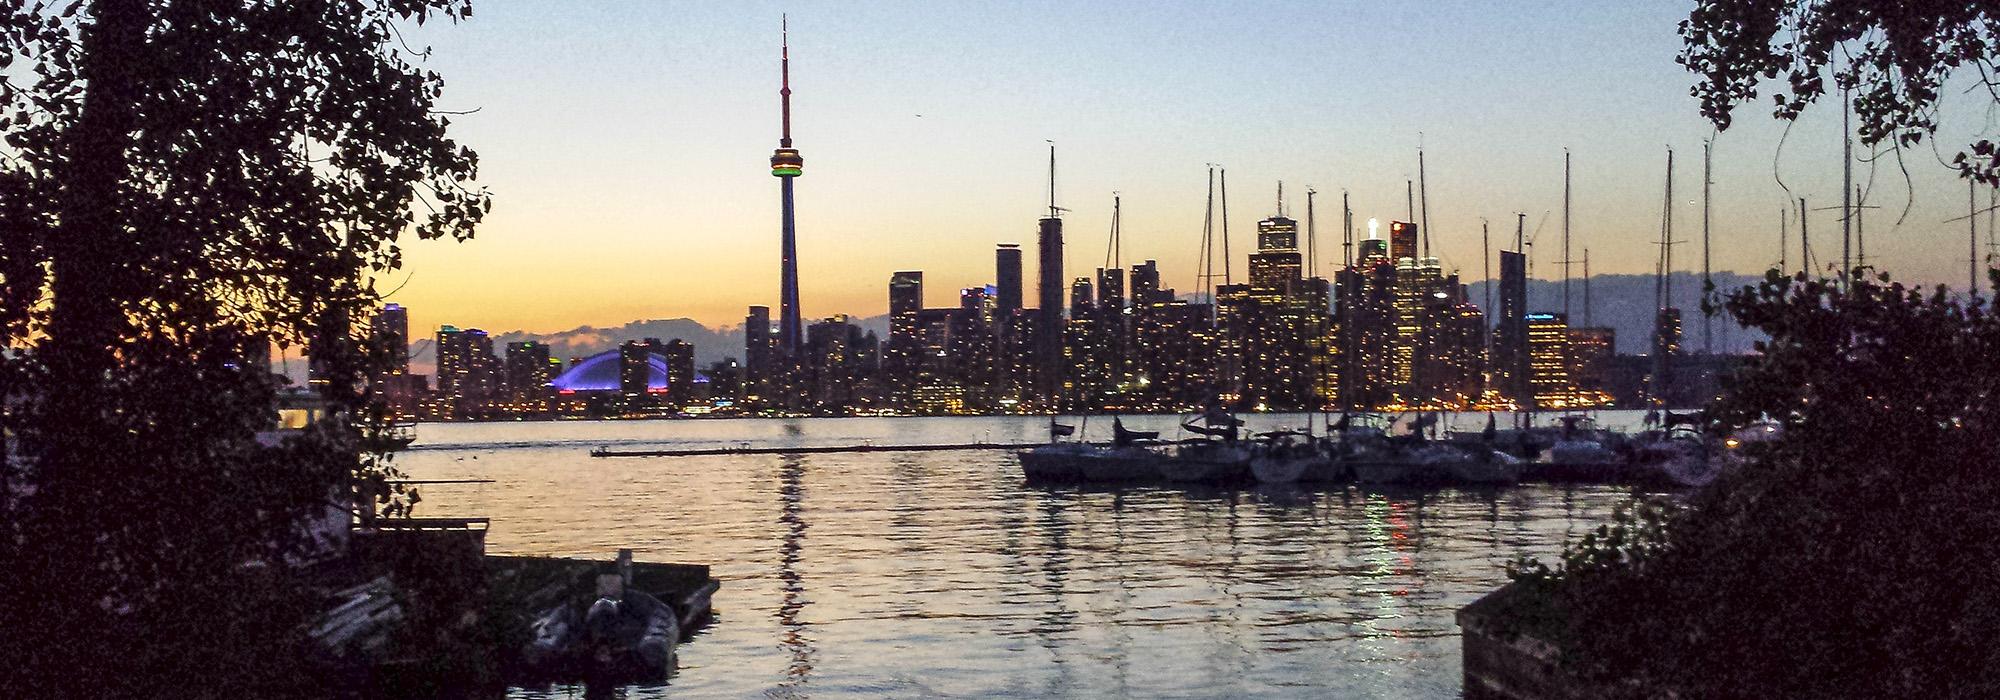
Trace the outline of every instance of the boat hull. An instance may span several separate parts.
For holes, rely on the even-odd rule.
[[[1272,456],[1261,456],[1250,461],[1250,468],[1254,477],[1259,483],[1270,484],[1295,483],[1316,463],[1329,461],[1322,457],[1315,456],[1282,457]]]

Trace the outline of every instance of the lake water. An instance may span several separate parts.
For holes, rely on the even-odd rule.
[[[490,553],[609,557],[620,547],[633,548],[641,561],[708,563],[723,586],[714,599],[718,619],[680,650],[680,667],[665,686],[623,688],[624,697],[1370,697],[1441,698],[1460,695],[1460,652],[1453,611],[1505,582],[1504,563],[1520,554],[1548,555],[1607,519],[1627,492],[1620,488],[1530,485],[1498,490],[1377,491],[1355,487],[1214,489],[1029,486],[1011,452],[981,451],[603,459],[587,456],[591,447],[883,444],[1034,441],[1046,435],[1047,418],[850,418],[425,424],[399,462],[413,479],[486,478],[495,484],[428,486],[419,515],[491,517]],[[1130,417],[1128,427],[1173,433],[1174,417]],[[1249,416],[1253,430],[1303,424],[1303,417]],[[581,697],[579,688],[513,690],[518,697]],[[1086,429],[1095,439],[1109,433],[1109,420],[1092,419]],[[1485,416],[1455,416],[1460,427],[1477,430]]]

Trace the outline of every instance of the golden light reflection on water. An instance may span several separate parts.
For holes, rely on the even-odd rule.
[[[941,418],[422,425],[402,464],[416,478],[491,478],[496,484],[433,488],[422,505],[430,515],[484,515],[494,519],[488,547],[497,553],[605,556],[631,546],[642,560],[708,562],[724,586],[715,599],[719,620],[681,650],[681,668],[665,688],[626,688],[625,697],[1083,697],[1122,696],[1341,697],[1456,697],[1459,685],[1458,639],[1452,611],[1505,581],[1502,565],[1518,553],[1552,554],[1564,540],[1608,518],[1622,491],[1534,486],[1487,492],[1280,488],[1208,489],[1033,487],[1023,484],[1013,457],[1003,452],[888,453],[640,459],[590,459],[592,446],[958,442],[989,434],[994,441],[1034,440],[1046,419]],[[1134,429],[1171,428],[1171,417],[1127,419]],[[1258,415],[1255,429],[1300,422]],[[566,697],[578,691],[558,688],[517,695]]]

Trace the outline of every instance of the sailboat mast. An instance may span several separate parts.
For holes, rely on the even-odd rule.
[[[1308,186],[1307,195],[1308,208],[1307,215],[1307,251],[1309,275],[1312,278],[1319,278],[1319,271],[1317,265],[1316,240],[1316,221],[1314,209],[1314,199],[1316,192],[1312,187]]]
[[[1201,290],[1202,297],[1210,306],[1210,321],[1213,322],[1213,305],[1214,297],[1212,287],[1215,243],[1213,233],[1215,181],[1215,167],[1211,164],[1208,169],[1208,186],[1202,240],[1202,263],[1199,267],[1199,281],[1196,287]]]
[[[1493,318],[1494,310],[1492,301],[1494,282],[1491,272],[1491,262],[1492,258],[1489,235],[1489,223],[1482,217],[1481,221],[1482,243],[1482,261],[1485,295],[1483,311],[1489,321]],[[1484,336],[1486,349],[1490,357],[1491,349],[1491,333],[1489,328]]]
[[[1564,181],[1562,231],[1563,235],[1562,244],[1563,303],[1562,307],[1565,321],[1570,320],[1571,281],[1571,154],[1566,147],[1564,153]]]
[[[1663,249],[1663,286],[1664,290],[1663,309],[1673,306],[1672,274],[1673,268],[1672,252],[1674,230],[1673,215],[1673,152],[1669,148],[1668,155],[1666,191],[1667,203],[1662,243]]]
[[[1704,141],[1703,181],[1702,186],[1702,257],[1703,293],[1707,294],[1712,285],[1710,223],[1710,205],[1712,162],[1712,141]],[[1712,314],[1703,313],[1703,346],[1704,354],[1713,354],[1713,335]]]
[[[1808,222],[1806,198],[1800,197],[1799,202],[1800,219],[1801,229],[1800,238],[1802,271],[1810,272],[1812,267],[1811,254],[1809,243]]]
[[[1591,286],[1591,274],[1589,264],[1589,250],[1587,246],[1583,251],[1583,266],[1584,326],[1589,327],[1594,326],[1592,315]]]
[[[1352,266],[1354,262],[1353,255],[1354,238],[1353,215],[1349,199],[1349,194],[1344,188],[1342,193],[1343,215],[1343,269]]]
[[[1234,284],[1231,272],[1231,260],[1229,232],[1229,222],[1226,191],[1226,167],[1219,171],[1220,190],[1221,233],[1223,256],[1225,285]]]
[[[1431,257],[1431,233],[1428,218],[1427,187],[1425,173],[1424,151],[1420,146],[1418,150],[1419,162],[1419,194],[1421,206],[1419,223],[1422,240],[1423,257]]]
[[[1850,123],[1851,103],[1847,90],[1843,87],[1841,94],[1843,105],[1842,123],[1843,129],[1843,190],[1842,213],[1842,257],[1840,275],[1841,286],[1845,288],[1852,273],[1853,225],[1853,177],[1852,168],[1853,162],[1851,128]]]

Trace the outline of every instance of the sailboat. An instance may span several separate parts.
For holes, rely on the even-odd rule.
[[[1158,472],[1167,481],[1189,483],[1217,483],[1241,480],[1249,475],[1250,450],[1239,443],[1238,436],[1243,422],[1216,404],[1212,404],[1201,413],[1183,422],[1181,428],[1202,437],[1183,441],[1178,449],[1159,463]]]

